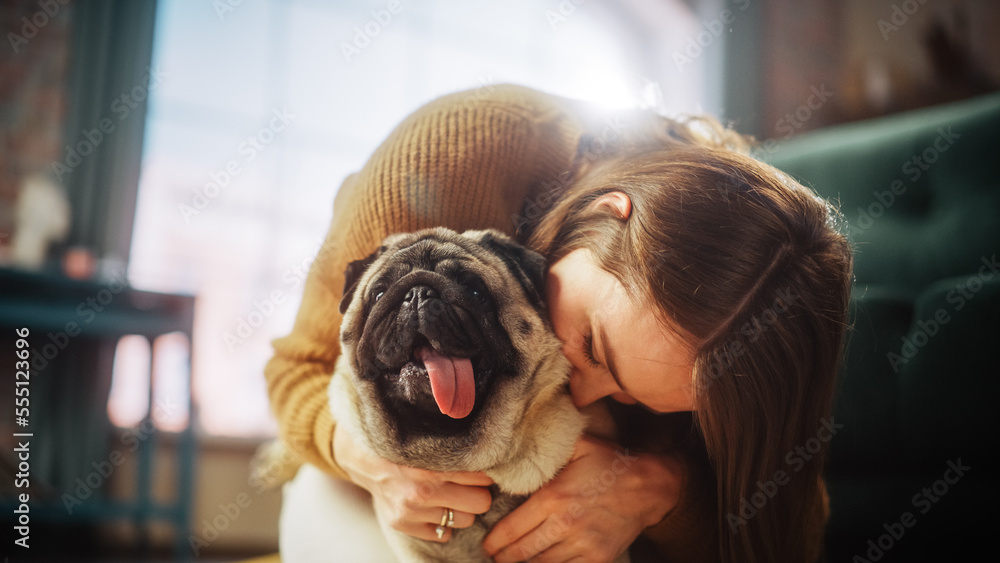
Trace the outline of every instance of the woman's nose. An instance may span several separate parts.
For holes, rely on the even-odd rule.
[[[592,373],[591,369],[581,369],[574,367],[570,374],[570,390],[574,405],[578,408],[586,406],[604,397],[620,391],[614,381],[609,377]]]

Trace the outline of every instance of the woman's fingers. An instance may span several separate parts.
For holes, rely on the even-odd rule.
[[[490,492],[484,488],[459,485],[449,482],[445,482],[435,489],[433,493],[428,499],[425,506],[443,507],[473,514],[482,514],[488,511],[493,501]]]
[[[541,529],[548,515],[548,511],[541,510],[536,506],[538,497],[532,496],[528,500],[505,517],[492,528],[485,540],[483,546],[489,556],[502,556],[510,560],[519,561],[525,560],[548,547],[552,542],[547,540]],[[533,532],[538,532],[536,541],[536,545],[531,545],[529,539]],[[542,546],[543,541],[547,544]]]
[[[447,525],[448,509],[443,507],[429,507],[418,510],[414,514],[414,519],[419,522],[424,522],[436,526],[441,524],[443,519]],[[475,520],[475,515],[467,512],[451,509],[452,523],[451,528],[466,528],[471,526]]]
[[[432,524],[412,522],[407,522],[393,527],[397,530],[405,534],[424,540],[445,543],[452,537],[453,530],[449,528],[444,527],[440,539],[436,532],[438,524]]]
[[[446,474],[408,468],[402,472],[403,501],[406,506],[413,509],[428,507],[444,507],[474,514],[482,514],[489,510],[493,499],[487,487],[456,483],[449,479],[457,475],[467,482],[483,482],[482,477],[476,477],[477,474]]]
[[[484,473],[480,472],[439,472],[403,466],[399,466],[408,478],[418,481],[451,482],[459,485],[463,485],[479,487],[486,487],[494,483],[492,479]]]
[[[520,546],[516,545],[504,550],[493,559],[497,563],[505,563],[509,561],[525,561],[529,560],[533,563],[559,563],[574,562],[578,563],[607,562],[614,560],[618,554],[597,536],[580,534],[565,534],[559,539],[551,542],[547,539],[538,541],[533,543],[533,536],[539,531],[544,529],[544,525],[534,532],[523,538]]]
[[[492,479],[484,473],[478,472],[448,472],[435,474],[445,481],[451,482],[459,485],[463,485],[479,487],[486,487],[494,483]]]
[[[411,468],[396,466],[389,479],[382,481],[375,496],[375,502],[382,507],[382,512],[392,528],[412,536],[431,541],[447,541],[451,536],[450,528],[468,528],[474,523],[475,515],[484,513],[489,510],[492,500],[489,490],[482,486],[459,485],[446,479],[457,475],[453,474],[443,474]],[[482,475],[465,474],[456,476],[467,482],[484,482]],[[442,536],[438,539],[436,531],[437,526],[442,526]],[[452,526],[448,526],[449,508]]]
[[[681,470],[673,457],[648,454],[631,455],[618,451],[614,444],[585,437],[578,442],[572,459],[555,478],[530,496],[527,501],[496,524],[484,541],[483,547],[496,563],[511,563],[528,559],[542,563],[558,562],[574,560],[608,563],[626,549],[645,527],[659,520],[676,505],[682,480]],[[602,487],[596,488],[592,484],[600,482]]]
[[[487,487],[494,481],[482,472],[453,472],[441,473],[399,465],[374,455],[371,451],[356,444],[348,432],[338,425],[334,437],[334,449],[338,460],[354,482],[362,486],[372,494],[376,509],[384,520],[393,528],[409,535],[431,541],[447,541],[451,536],[451,528],[447,527],[448,508],[452,511],[452,528],[464,528],[471,526],[476,515],[488,512],[493,499]],[[442,538],[437,536],[436,530],[444,518]]]
[[[452,510],[452,518],[451,525],[441,526],[441,520],[447,520],[447,509],[440,507],[435,508],[425,508],[415,512],[412,519],[400,519],[393,524],[393,528],[408,535],[429,541],[446,542],[451,538],[454,529],[461,529],[470,527],[475,521],[475,515],[464,512]],[[438,537],[437,530],[440,526],[442,532]]]
[[[529,560],[533,563],[560,563],[568,561],[578,555],[566,546],[566,542],[560,541],[543,550],[523,548],[523,549],[514,548],[514,550],[508,549],[497,555],[495,561],[505,561],[509,560],[520,561],[525,561]]]
[[[543,563],[567,561],[578,555],[580,551],[570,544],[566,526],[550,517],[493,555],[495,563],[511,563],[523,561],[529,561]]]

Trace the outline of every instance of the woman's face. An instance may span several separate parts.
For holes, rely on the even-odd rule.
[[[570,388],[575,405],[580,408],[608,395],[617,401],[630,404],[639,403],[657,412],[693,411],[692,377],[694,361],[693,351],[684,341],[662,326],[651,308],[631,299],[616,278],[596,265],[589,250],[578,248],[550,266],[546,288],[551,317],[556,334],[563,343],[562,350],[573,366],[570,378]]]

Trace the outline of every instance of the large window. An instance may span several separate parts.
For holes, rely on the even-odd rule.
[[[270,341],[289,332],[300,301],[303,278],[330,222],[335,192],[345,177],[360,166],[395,125],[422,104],[444,93],[511,82],[616,106],[652,103],[669,112],[693,112],[703,109],[703,60],[681,68],[671,55],[683,51],[686,39],[696,36],[701,24],[680,2],[612,2],[556,0],[323,2],[318,0],[217,0],[213,2],[163,0],[159,7],[153,69],[160,78],[150,92],[149,117],[129,273],[132,284],[140,289],[198,294],[193,352],[194,388],[202,429],[213,434],[252,436],[274,432],[262,372],[272,352]],[[111,416],[124,424],[142,414],[128,411],[128,394],[146,392],[128,380],[136,370],[117,369]],[[149,352],[139,341],[120,345],[120,365],[140,364]],[[168,361],[157,381],[180,378]]]

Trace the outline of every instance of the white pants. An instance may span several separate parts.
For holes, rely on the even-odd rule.
[[[363,489],[349,482],[332,477],[311,465],[304,463],[293,480],[284,485],[279,537],[282,563],[390,563],[397,560],[386,542],[374,514],[370,495]]]

